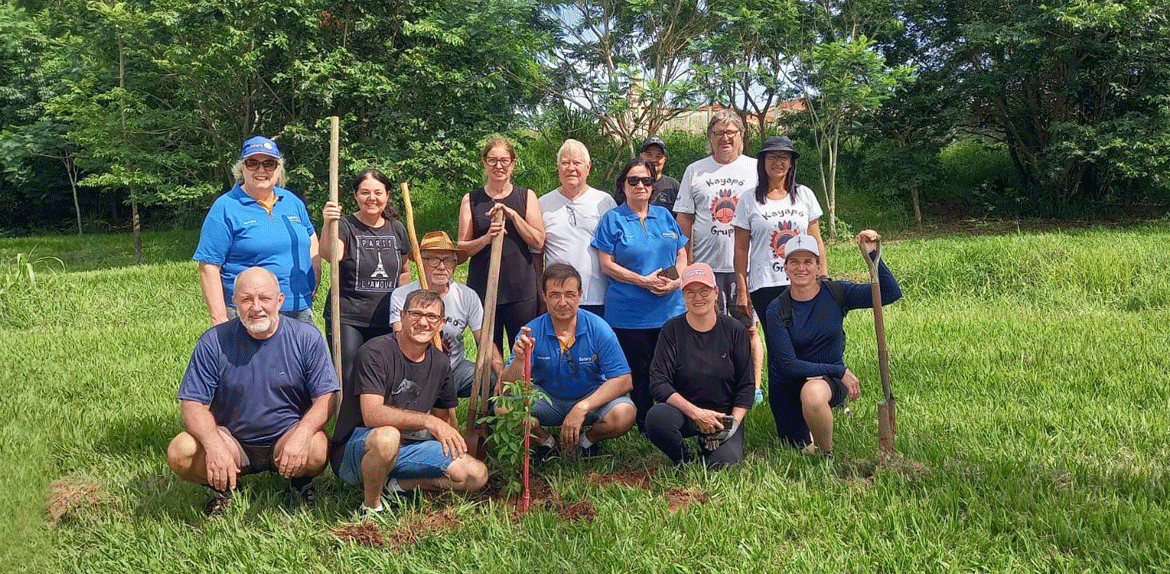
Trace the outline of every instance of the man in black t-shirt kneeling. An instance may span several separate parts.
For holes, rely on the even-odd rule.
[[[484,487],[488,477],[486,465],[466,453],[466,444],[458,430],[454,412],[459,400],[452,382],[449,358],[430,343],[445,320],[443,302],[436,293],[417,289],[408,295],[400,315],[402,328],[396,333],[374,338],[361,347],[343,395],[332,446],[331,463],[338,476],[349,484],[362,485],[364,497],[361,513],[365,516],[383,511],[383,494],[392,502],[414,496],[418,489],[474,491]]]

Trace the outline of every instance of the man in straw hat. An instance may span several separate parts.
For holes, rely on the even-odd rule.
[[[456,247],[444,231],[433,231],[425,235],[420,242],[419,249],[428,283],[428,290],[438,294],[443,301],[446,320],[441,330],[442,349],[449,356],[453,381],[459,397],[469,397],[472,389],[475,369],[475,363],[465,357],[464,331],[469,328],[478,343],[484,315],[483,306],[477,294],[470,288],[453,280],[455,268],[469,257],[467,252]],[[420,281],[414,281],[395,289],[391,296],[390,307],[391,325],[395,332],[402,328],[402,323],[398,320],[408,294],[420,288]],[[499,350],[492,346],[492,385],[497,380],[503,366]]]

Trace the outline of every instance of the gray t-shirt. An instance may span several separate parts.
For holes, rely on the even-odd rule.
[[[483,307],[476,293],[467,286],[451,281],[446,294],[442,296],[446,321],[441,330],[441,335],[444,351],[448,354],[452,367],[464,356],[465,350],[463,335],[464,329],[470,329],[474,332],[481,329],[483,318]],[[413,281],[394,290],[390,298],[389,312],[391,325],[401,321],[401,314],[407,295],[421,287],[419,281]]]

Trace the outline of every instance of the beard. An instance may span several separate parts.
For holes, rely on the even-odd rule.
[[[241,322],[249,333],[254,334],[262,334],[267,332],[272,328],[273,320],[271,316],[266,314],[262,316],[250,318],[242,315],[240,316]]]

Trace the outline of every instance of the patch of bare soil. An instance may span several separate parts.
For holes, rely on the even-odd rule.
[[[349,524],[333,529],[334,534],[343,542],[350,542],[369,547],[381,547],[385,545],[385,540],[380,527],[372,522],[364,522],[356,524]]]
[[[596,506],[589,500],[582,500],[575,502],[562,502],[559,504],[558,513],[559,520],[563,522],[580,522],[591,523],[596,515]]]
[[[657,473],[657,469],[633,469],[606,474],[600,474],[592,471],[587,474],[585,478],[587,482],[595,486],[607,486],[615,483],[644,490],[648,490],[652,480]]]
[[[709,497],[706,493],[694,488],[688,488],[676,487],[663,494],[667,502],[667,508],[671,513],[686,509],[693,504],[704,504],[709,501]]]
[[[430,534],[443,532],[457,528],[461,523],[450,508],[443,510],[417,516],[403,524],[387,531],[388,543],[392,548],[400,548],[418,543],[424,537]]]
[[[104,502],[107,497],[103,487],[97,481],[73,478],[61,478],[52,482],[49,488],[47,503],[46,507],[50,523],[55,526],[60,520],[86,506],[95,506]]]

